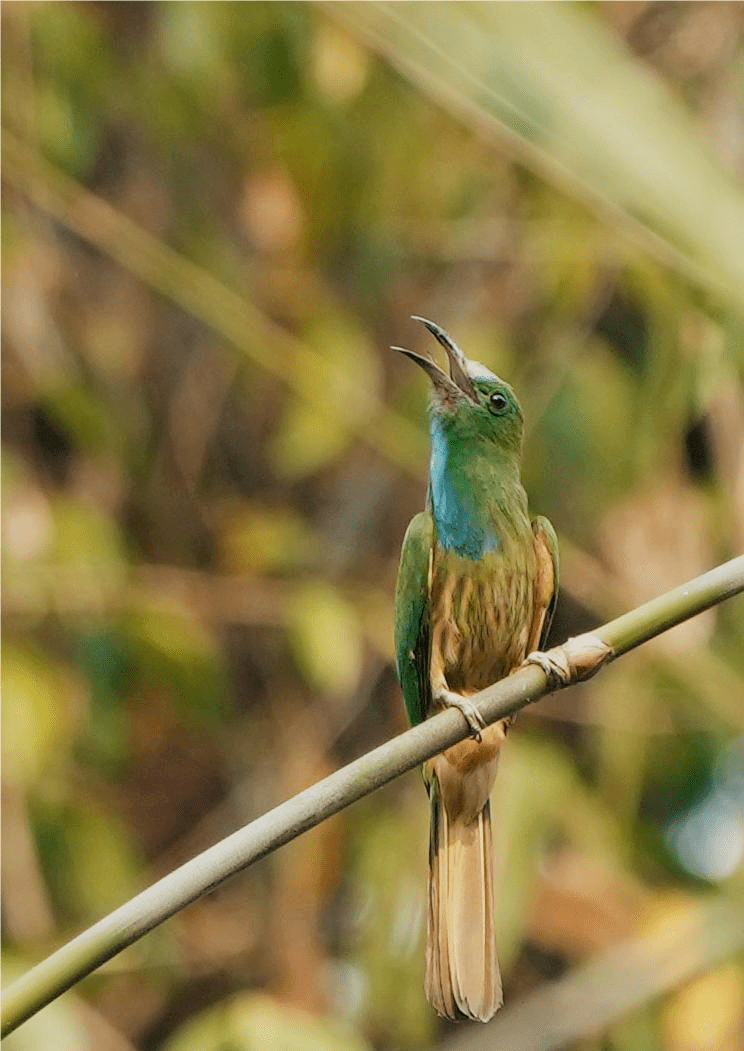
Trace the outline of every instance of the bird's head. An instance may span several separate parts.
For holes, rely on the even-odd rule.
[[[433,322],[418,316],[412,316],[431,332],[446,352],[449,364],[449,376],[431,359],[400,347],[391,348],[404,354],[426,371],[430,378],[433,388],[430,410],[433,418],[453,436],[457,435],[465,441],[487,440],[506,451],[520,452],[523,432],[523,417],[520,404],[512,388],[483,365],[467,358],[446,332]]]

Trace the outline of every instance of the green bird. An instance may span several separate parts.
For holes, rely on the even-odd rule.
[[[429,414],[431,442],[427,509],[414,517],[405,534],[395,595],[395,638],[397,667],[410,723],[415,724],[449,706],[460,708],[473,734],[424,764],[424,778],[431,805],[425,994],[442,1017],[487,1021],[503,1003],[495,940],[492,839],[489,797],[495,780],[499,754],[511,719],[486,727],[468,697],[518,668],[532,651],[543,646],[555,607],[558,584],[558,550],[555,532],[547,518],[529,518],[526,494],[519,478],[524,415],[513,389],[478,362],[470,361],[439,325],[415,316],[435,337],[448,355],[449,376],[431,359],[395,346],[426,371],[433,385]]]

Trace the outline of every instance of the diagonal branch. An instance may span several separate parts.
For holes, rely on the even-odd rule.
[[[459,712],[452,708],[408,730],[342,768],[288,800],[192,859],[124,904],[31,969],[5,991],[2,1032],[4,1036],[75,983],[181,909],[243,869],[354,802],[467,736],[468,729]],[[547,670],[537,664],[529,664],[470,698],[487,724],[516,712],[558,686],[594,673],[601,665],[704,610],[744,590],[744,556],[740,556],[596,629],[594,633],[549,651]],[[565,673],[553,672],[554,665]]]

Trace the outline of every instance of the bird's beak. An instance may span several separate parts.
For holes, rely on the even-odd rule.
[[[478,395],[468,370],[468,360],[460,348],[442,328],[433,322],[422,317],[413,315],[411,319],[421,323],[427,328],[445,350],[449,362],[451,379],[457,386],[471,401],[478,403]]]
[[[462,393],[460,389],[433,360],[417,353],[401,347],[393,346],[392,350],[402,353],[426,371],[432,382],[435,390],[444,401],[455,402],[462,400]]]
[[[446,332],[433,322],[418,316],[413,316],[412,319],[420,322],[432,333],[445,350],[450,365],[450,377],[432,359],[401,347],[391,347],[391,349],[402,353],[425,370],[431,379],[435,389],[442,399],[451,403],[462,400],[463,395],[474,402],[478,402],[477,392],[467,369],[467,358]]]

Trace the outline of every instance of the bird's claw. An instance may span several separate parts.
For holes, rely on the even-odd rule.
[[[560,686],[567,686],[571,681],[571,671],[567,662],[555,658],[556,650],[547,652],[541,651],[535,651],[527,655],[523,664],[534,664],[541,668],[545,674],[549,685],[554,689]]]
[[[471,734],[479,744],[482,740],[482,730],[486,729],[486,724],[476,706],[466,697],[451,691],[443,691],[437,699],[445,707],[452,707],[459,710],[468,724]]]
[[[534,664],[540,667],[546,675],[549,688],[553,690],[590,678],[600,667],[614,656],[612,648],[594,633],[585,633],[578,636],[570,638],[563,644],[546,651],[534,651],[525,658],[524,664]]]

